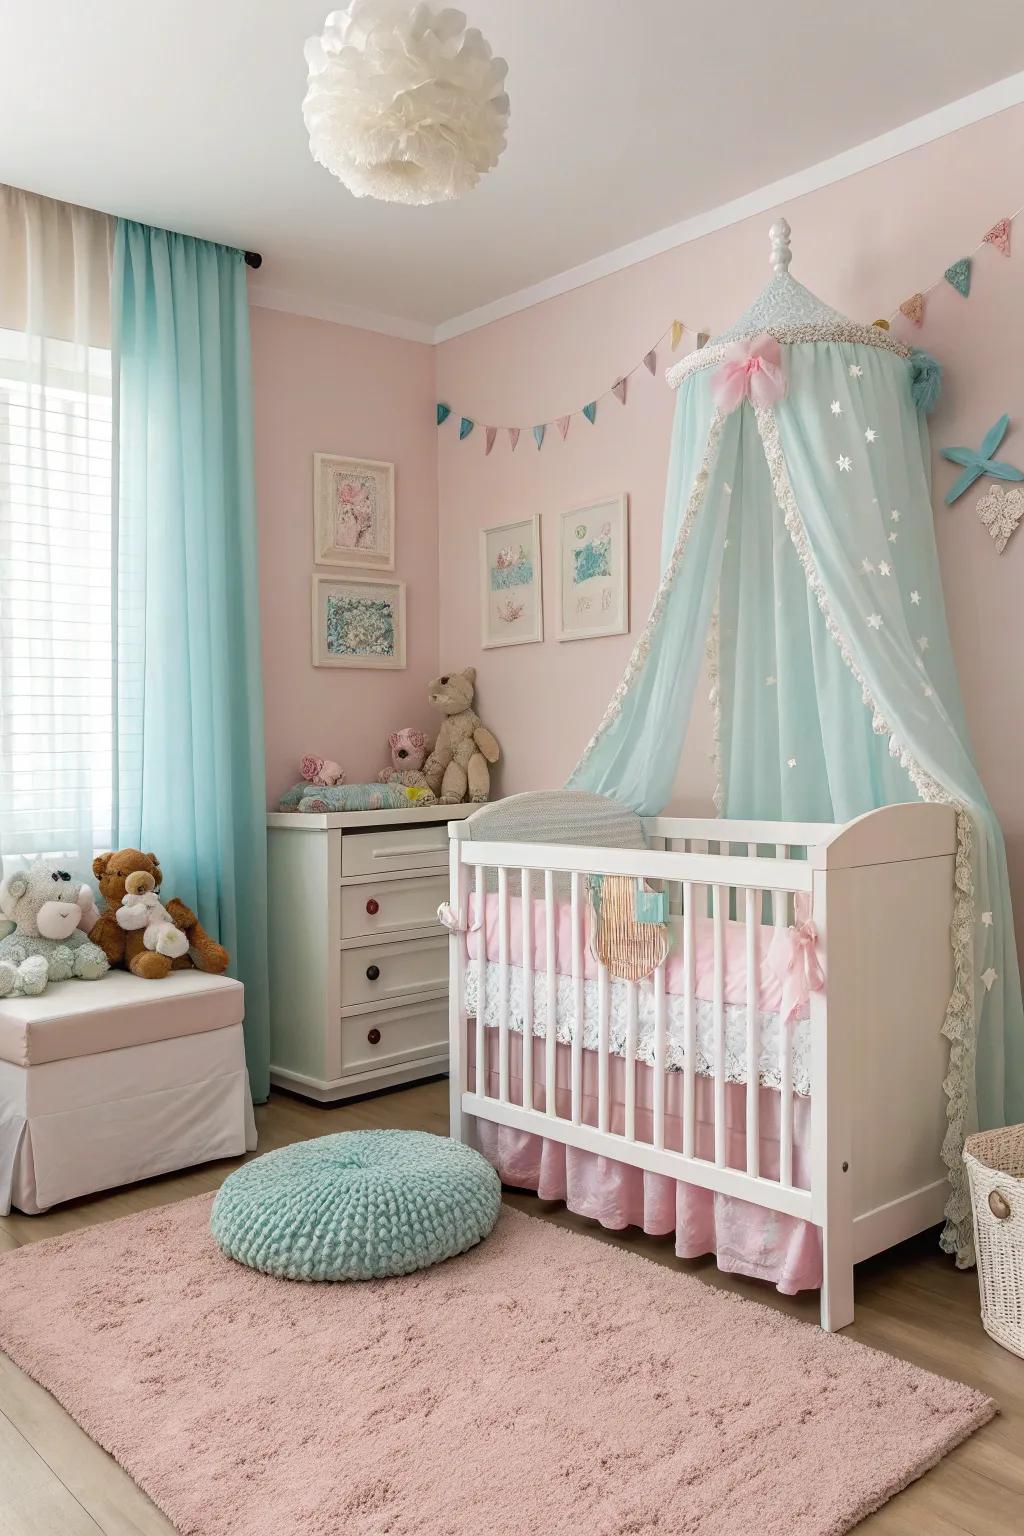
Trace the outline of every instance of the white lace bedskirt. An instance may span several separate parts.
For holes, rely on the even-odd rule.
[[[780,1089],[782,1080],[782,1028],[790,1030],[793,1092],[805,1096],[810,1094],[811,1042],[809,1020],[800,1020],[783,1027],[778,1012],[760,1012],[757,1017],[759,1078],[764,1086]],[[725,1005],[725,1077],[728,1082],[747,1083],[747,1012],[744,1006]],[[699,997],[695,1000],[696,1072],[705,1077],[714,1077],[715,1049],[713,1003]],[[684,997],[670,992],[666,996],[666,1059],[669,1070],[682,1070],[685,1062]],[[609,989],[609,1035],[611,1052],[625,1056],[629,982],[611,977]],[[638,1021],[636,1058],[651,1065],[654,1060],[654,992],[651,982],[638,983]],[[575,997],[572,977],[557,976],[556,1039],[563,1044],[572,1043],[575,1030]],[[584,1048],[598,1049],[598,981],[587,979],[584,983]],[[508,1026],[520,1034],[523,1029],[524,974],[520,966],[508,966],[509,1003]],[[490,962],[485,968],[484,1025],[498,1027],[500,1014],[500,966]],[[548,1018],[546,974],[534,974],[534,1038],[546,1038]],[[478,982],[476,962],[469,963],[466,976],[466,1011],[476,1016]]]

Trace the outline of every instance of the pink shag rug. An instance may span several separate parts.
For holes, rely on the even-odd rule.
[[[991,1417],[994,1404],[978,1392],[626,1253],[505,1208],[493,1235],[470,1253],[413,1276],[371,1283],[309,1285],[270,1278],[224,1259],[209,1236],[209,1195],[0,1255],[0,1345],[113,1455],[185,1536],[574,1536],[738,1536],[825,1536],[845,1532]]]

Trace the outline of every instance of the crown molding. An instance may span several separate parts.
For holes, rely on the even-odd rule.
[[[264,285],[249,278],[249,298],[252,305],[334,323],[415,342],[433,344],[437,340],[435,327],[428,323],[365,309],[355,306],[301,297],[289,292]]]

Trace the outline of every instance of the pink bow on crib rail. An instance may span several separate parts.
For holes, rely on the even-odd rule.
[[[450,904],[445,902],[438,907],[437,911],[438,921],[452,933],[475,932],[482,926],[478,918],[466,927],[461,925],[457,914]]]
[[[753,339],[734,342],[726,349],[723,361],[713,374],[711,388],[714,401],[721,411],[728,413],[737,408],[745,398],[755,406],[769,406],[784,396],[786,387],[782,370],[780,346],[775,338],[765,333]]]
[[[825,978],[817,956],[817,931],[812,921],[806,917],[806,908],[798,896],[796,910],[797,924],[786,928],[776,929],[767,958],[782,987],[781,1013],[784,1024],[788,1024],[808,1002],[811,991],[823,991]]]

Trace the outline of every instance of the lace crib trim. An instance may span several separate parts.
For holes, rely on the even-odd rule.
[[[662,576],[644,629],[636,644],[621,680],[594,734],[587,744],[570,777],[570,782],[585,766],[602,736],[621,715],[624,700],[642,673],[652,648],[654,638],[694,526],[705,497],[712,463],[717,450],[724,419],[716,410],[710,426],[704,452],[670,559]]]
[[[874,733],[888,736],[890,755],[899,761],[922,801],[951,805],[956,811],[957,847],[954,872],[954,901],[951,935],[954,964],[954,987],[946,1011],[943,1033],[950,1043],[949,1067],[943,1086],[947,1101],[947,1127],[941,1155],[949,1173],[950,1193],[945,1210],[946,1222],[940,1241],[944,1251],[955,1254],[958,1267],[969,1267],[975,1262],[970,1197],[962,1153],[972,1095],[976,1033],[973,975],[974,892],[972,866],[973,826],[967,808],[926,771],[897,737],[879,710],[850,645],[831,612],[825,588],[816,567],[788,473],[774,409],[760,406],[755,413],[773,489],[793,544],[830,635],[849,671],[860,685],[863,703],[871,709]]]
[[[767,326],[749,334],[770,334],[783,344],[844,342],[875,347],[889,351],[904,359],[911,357],[911,349],[886,331],[874,326],[863,326],[848,322],[820,322],[811,324],[792,326]],[[720,363],[734,340],[746,338],[731,338],[729,342],[709,344],[703,348],[691,352],[667,369],[665,376],[670,387],[677,388],[686,377]]]

